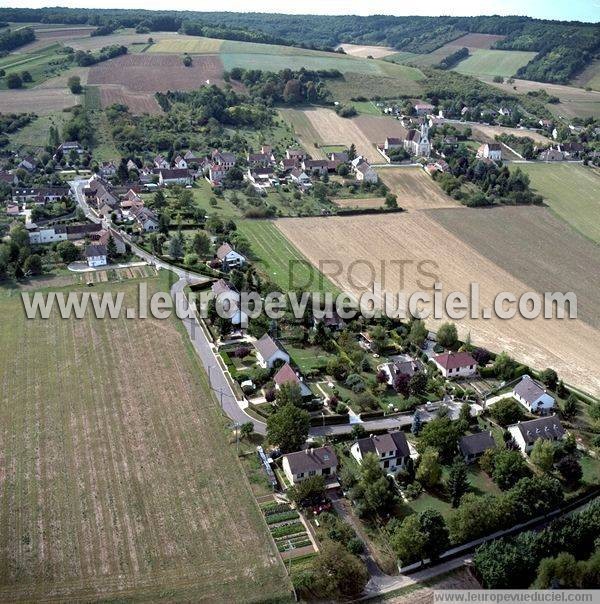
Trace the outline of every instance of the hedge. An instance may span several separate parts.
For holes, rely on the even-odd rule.
[[[310,425],[313,426],[332,425],[349,424],[349,415],[336,414],[334,415],[327,415],[319,417],[310,417]]]
[[[376,410],[372,411],[362,412],[360,415],[361,420],[377,418],[383,417],[386,413],[382,410]]]

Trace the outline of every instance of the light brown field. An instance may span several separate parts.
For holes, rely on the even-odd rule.
[[[389,47],[348,44],[344,43],[339,46],[349,55],[363,58],[372,57],[376,59],[388,56],[397,52],[395,49]]]
[[[74,106],[79,104],[79,97],[72,94],[68,89],[64,88],[54,89],[56,88],[30,88],[32,89],[12,90],[0,90],[0,106],[5,113],[18,112],[34,112],[40,115],[46,115],[53,112]]]
[[[192,66],[184,67],[181,56],[171,55],[147,54],[129,54],[92,66],[88,78],[88,83],[92,85],[120,85],[134,92],[153,92],[173,90],[191,90],[206,84],[208,80],[212,84],[222,84],[223,66],[220,58],[216,55],[203,55],[194,57]]]
[[[288,593],[289,583],[232,447],[228,446],[223,417],[196,358],[173,320],[71,319],[25,320],[18,292],[1,289],[0,394],[0,601],[88,602],[99,601],[243,602],[277,600]],[[97,282],[92,291],[124,291],[127,305],[136,304],[137,281],[114,284]],[[156,278],[148,280],[151,292],[159,288]],[[80,292],[90,290],[83,285],[72,288]]]
[[[153,37],[152,34],[137,34],[131,29],[126,31],[104,36],[84,37],[70,41],[67,45],[77,50],[89,51],[94,52],[98,51],[104,47],[114,45],[121,45],[128,46],[135,43],[141,44],[146,43],[149,37]],[[161,32],[160,35],[161,38],[170,34]]]
[[[90,67],[75,67],[70,69],[63,74],[49,79],[42,82],[35,87],[37,89],[59,89],[66,88],[68,84],[68,79],[73,76],[79,76],[82,84],[82,85],[86,85]]]
[[[162,113],[162,110],[153,94],[132,92],[121,86],[104,85],[99,88],[100,92],[100,99],[101,107],[105,108],[115,104],[122,104],[127,106],[133,115],[140,115],[146,113],[152,115]]]
[[[420,209],[447,208],[456,208],[459,204],[444,193],[428,174],[421,167],[401,167],[399,168],[383,168],[378,170],[379,177],[397,197],[398,205],[403,208],[411,210]]]
[[[375,144],[384,142],[387,137],[402,137],[406,136],[407,131],[399,120],[385,116],[361,115],[353,119],[368,140]],[[378,162],[383,159],[378,153]]]
[[[343,290],[358,294],[374,281],[381,283],[385,292],[418,291],[431,287],[436,277],[442,282],[445,295],[455,290],[469,294],[470,282],[479,283],[481,308],[493,308],[493,297],[504,290],[518,295],[530,291],[536,291],[537,279],[544,267],[553,267],[545,281],[546,291],[568,291],[564,286],[569,280],[570,263],[565,264],[565,258],[582,259],[579,275],[588,270],[587,280],[575,289],[580,307],[593,308],[594,301],[590,299],[590,283],[597,289],[597,268],[600,264],[600,249],[572,231],[572,239],[563,236],[558,246],[552,236],[558,235],[551,227],[537,228],[545,208],[523,208],[472,210],[465,208],[411,212],[383,216],[306,218],[277,221],[276,225],[301,252],[315,265],[324,260],[336,261],[346,268],[355,260],[365,260],[372,263],[372,270],[362,264],[332,279]],[[488,320],[467,318],[456,322],[462,337],[471,336],[473,342],[496,351],[504,351],[536,368],[553,367],[566,381],[596,394],[600,393],[598,330],[582,320],[528,320],[517,317],[509,321],[493,318]],[[455,212],[454,218],[458,225],[470,217],[469,229],[476,229],[479,220],[486,225],[487,242],[492,250],[502,247],[512,260],[503,259],[500,265],[444,226],[437,218],[445,212]],[[506,244],[506,231],[516,220],[527,224],[525,235]],[[423,271],[436,274],[434,278],[417,271],[417,263],[424,261]],[[428,324],[435,329],[443,320],[427,319]],[[403,270],[391,261],[411,262]]]
[[[376,198],[355,198],[335,199],[331,200],[338,206],[344,208],[377,208],[382,207],[385,201],[385,198],[378,197]]]
[[[547,136],[543,135],[538,132],[529,130],[523,130],[516,128],[512,128],[501,126],[478,125],[476,126],[472,126],[473,135],[476,140],[478,139],[477,134],[479,133],[484,136],[483,141],[490,140],[494,140],[496,135],[505,134],[510,134],[519,137],[526,137],[531,138],[535,142],[545,144],[550,144],[552,141]]]
[[[16,53],[29,52],[57,43],[67,43],[73,40],[77,40],[81,38],[90,37],[90,33],[96,28],[93,27],[76,27],[72,28],[59,28],[35,29],[36,40],[28,44],[17,49]]]

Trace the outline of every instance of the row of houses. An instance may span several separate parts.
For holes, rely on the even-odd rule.
[[[578,142],[572,142],[570,143],[560,143],[555,146],[557,147],[552,146],[539,153],[538,160],[548,162],[560,161],[577,160],[581,158],[585,152],[585,148],[583,144]]]

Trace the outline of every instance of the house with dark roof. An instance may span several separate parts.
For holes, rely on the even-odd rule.
[[[312,397],[312,393],[308,386],[304,382],[301,378],[294,370],[287,361],[276,373],[273,378],[275,385],[275,389],[278,390],[285,384],[295,384],[299,386],[302,397]]]
[[[405,434],[399,430],[385,434],[370,436],[365,438],[359,439],[351,446],[350,453],[360,465],[364,458],[367,454],[373,454],[378,458],[380,467],[385,471],[393,473],[405,467],[410,457],[410,449]]]
[[[93,268],[107,265],[107,250],[106,246],[102,245],[88,245],[85,250],[85,256],[87,260],[88,266]]]
[[[327,480],[335,477],[337,470],[338,461],[334,449],[328,446],[317,448],[312,448],[297,452],[284,455],[282,459],[282,467],[285,475],[292,484],[296,484],[314,476],[322,476]]]
[[[222,309],[225,317],[229,319],[233,326],[247,327],[248,317],[240,308],[240,294],[233,286],[223,279],[219,279],[211,285],[211,291],[215,298],[218,308]]]
[[[312,159],[304,159],[302,162],[302,169],[308,174],[318,174],[322,176],[327,173],[329,168],[328,164],[328,160]]]
[[[288,148],[286,152],[286,158],[295,160],[301,162],[306,159],[309,159],[310,157],[303,149]]]
[[[471,377],[477,373],[477,363],[473,357],[467,352],[448,352],[434,357],[431,359],[438,368],[444,377],[448,378],[465,377]]]
[[[159,173],[159,184],[162,186],[166,186],[175,184],[180,185],[191,185],[192,181],[192,178],[188,169],[182,169],[176,168],[174,169],[161,169]]]
[[[389,386],[393,385],[395,377],[398,375],[404,375],[411,377],[421,370],[421,365],[413,359],[409,357],[404,357],[391,362],[383,364],[378,368],[387,375],[387,382]]]
[[[529,453],[537,440],[542,439],[553,441],[557,441],[561,439],[565,436],[566,432],[564,428],[556,415],[552,415],[527,421],[519,422],[515,424],[508,426],[508,430],[517,445],[523,453]]]
[[[495,441],[490,430],[469,435],[462,436],[459,441],[458,448],[466,463],[470,463],[478,459],[488,450],[496,447]]]
[[[550,413],[554,408],[555,404],[555,400],[540,383],[535,380],[528,375],[524,375],[521,380],[514,388],[512,392],[514,398],[530,412],[535,413],[539,412],[543,415]]]
[[[277,361],[281,361],[285,364],[290,362],[290,356],[278,341],[272,338],[269,334],[265,333],[261,338],[254,343],[257,361],[260,366],[264,368],[272,368]]]

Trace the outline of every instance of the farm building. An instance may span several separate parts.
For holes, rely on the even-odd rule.
[[[289,481],[294,484],[301,482],[309,477],[318,476],[322,476],[326,479],[335,477],[338,463],[337,457],[332,447],[325,446],[314,449],[308,449],[283,456],[282,463],[282,467],[285,474]]]

